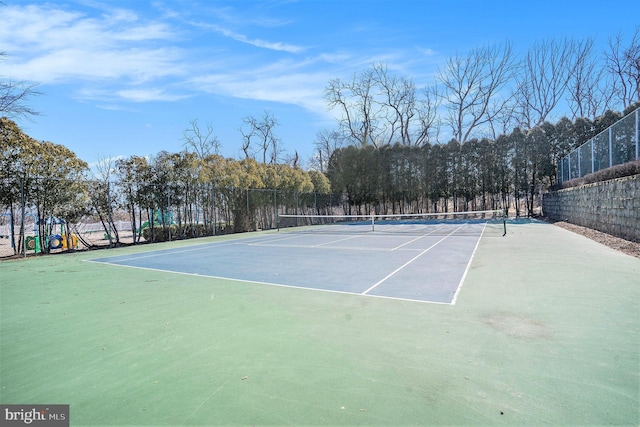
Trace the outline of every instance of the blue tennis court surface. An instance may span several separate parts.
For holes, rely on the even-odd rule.
[[[100,258],[91,261],[118,266],[133,267],[232,280],[239,286],[246,282],[408,300],[446,304],[454,304],[484,228],[481,223],[452,226],[451,231],[425,234],[401,233],[312,234],[302,233],[272,232],[249,234],[242,238],[196,245],[184,248],[157,251],[140,254]]]

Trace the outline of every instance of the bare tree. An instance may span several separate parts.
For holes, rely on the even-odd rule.
[[[340,112],[339,129],[347,139],[360,146],[371,145],[378,148],[398,142],[404,145],[421,145],[428,141],[435,119],[438,99],[437,94],[433,89],[425,89],[419,98],[414,82],[409,78],[391,74],[385,64],[379,63],[364,71],[355,74],[351,82],[344,82],[338,79],[331,80],[325,90],[325,97],[331,109],[336,109]]]
[[[315,150],[310,162],[311,166],[322,173],[326,172],[329,160],[334,151],[344,146],[345,142],[342,133],[337,130],[322,129],[316,134],[316,138],[314,142]]]
[[[613,39],[609,39],[608,49],[605,53],[607,70],[610,72],[614,79],[615,85],[615,92],[624,108],[640,100],[640,26],[638,26],[628,46],[623,47],[623,37],[620,33]]]
[[[500,45],[486,46],[471,50],[468,55],[464,56],[457,55],[449,59],[437,75],[437,81],[443,86],[442,98],[448,111],[445,122],[451,129],[454,138],[462,144],[478,133],[482,128],[492,123],[509,103],[511,97],[503,95],[503,90],[512,77],[515,69],[515,63],[511,45],[507,42]]]
[[[117,229],[113,220],[112,212],[116,201],[114,195],[117,194],[112,187],[111,179],[112,175],[116,173],[116,158],[100,155],[95,165],[95,174],[98,179],[93,184],[94,188],[91,189],[90,194],[91,203],[102,224],[106,236],[108,237],[110,246],[119,243],[119,234]]]
[[[398,141],[403,145],[421,145],[428,141],[435,121],[438,104],[437,87],[425,88],[421,92],[422,97],[419,97],[414,82],[409,78],[390,74],[386,65],[382,64],[373,64],[372,71],[377,95],[374,99],[380,106],[380,124],[381,138],[383,137],[387,145]]]
[[[243,144],[242,148],[246,158],[251,157],[250,151],[252,146],[257,142],[257,148],[262,154],[262,161],[265,165],[267,161],[271,164],[277,163],[282,152],[282,148],[280,145],[280,139],[275,135],[274,130],[279,123],[272,113],[265,110],[261,118],[250,116],[243,118],[243,123],[240,129],[243,139]]]
[[[0,82],[0,116],[5,116],[9,118],[27,118],[31,116],[39,115],[40,113],[28,106],[28,99],[42,94],[36,88],[38,84],[33,84],[22,81],[16,81],[9,79]],[[0,52],[0,59],[6,56],[6,52]]]
[[[413,141],[415,145],[424,145],[430,143],[433,130],[436,124],[437,112],[441,98],[435,85],[431,87],[427,87],[422,90],[422,97],[418,99],[416,108],[418,124],[417,131],[414,137]]]
[[[379,89],[380,97],[379,103],[383,109],[386,123],[385,139],[387,144],[393,143],[395,138],[399,137],[399,141],[404,145],[411,145],[412,141],[411,125],[417,113],[416,108],[416,90],[415,85],[411,79],[403,77],[398,77],[390,74],[386,65],[382,64],[374,64],[372,71],[373,81]]]
[[[513,131],[519,124],[516,112],[517,108],[515,102],[508,102],[493,118],[489,124],[490,131],[489,132],[489,136],[493,141],[497,140],[500,135],[507,135]]]
[[[196,118],[190,121],[190,128],[186,129],[183,134],[184,147],[187,149],[192,149],[200,159],[202,159],[212,154],[218,154],[221,146],[220,142],[214,134],[214,130],[211,124],[207,122],[206,129],[201,129]]]
[[[569,95],[568,100],[570,109],[572,113],[572,119],[581,118],[587,118],[594,119],[608,110],[614,93],[611,80],[605,75],[604,68],[600,66],[599,61],[593,54],[593,39],[588,39],[582,42],[576,43],[575,60],[575,65],[569,79],[567,88]]]
[[[245,117],[243,119],[241,127],[238,129],[242,136],[242,150],[245,156],[245,159],[253,158],[255,156],[252,152],[252,140],[254,137],[256,131],[254,126],[252,126],[253,118],[251,117]]]
[[[518,76],[516,94],[516,100],[520,125],[527,130],[543,123],[562,98],[569,80],[573,73],[576,61],[576,42],[566,39],[560,42],[553,39],[547,39],[532,46],[528,51],[522,63],[522,73]]]
[[[330,109],[338,109],[340,114],[338,119],[340,128],[351,139],[360,146],[365,146],[371,144],[376,148],[380,143],[380,137],[384,132],[380,131],[378,124],[381,113],[381,106],[375,99],[376,94],[374,74],[373,69],[369,69],[354,75],[351,82],[344,82],[339,79],[331,80],[325,90],[325,97]]]

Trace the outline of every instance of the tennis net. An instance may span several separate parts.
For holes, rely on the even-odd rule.
[[[478,235],[476,234],[506,235],[506,217],[503,210],[486,210],[482,211],[440,213],[369,215],[304,215],[284,214],[278,215],[278,231],[295,231],[308,233],[319,232],[342,234],[369,233],[382,233],[437,234]]]

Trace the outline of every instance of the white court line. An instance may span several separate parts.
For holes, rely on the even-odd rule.
[[[371,297],[394,300],[422,303],[446,305],[451,305],[451,303],[426,300],[414,299],[398,297],[392,297],[381,295],[366,295],[361,293],[337,290],[281,284],[278,283],[239,279],[219,276],[203,275],[196,273],[191,273],[147,267],[132,266],[124,264],[119,264],[110,262],[90,261],[111,266],[129,268],[166,273],[188,276],[194,277],[207,278],[237,282],[280,287],[293,289],[297,289],[311,291],[325,292],[339,294]]]
[[[269,247],[288,247],[311,248],[320,247],[326,245],[338,242],[353,239],[361,236],[356,235],[335,240],[319,244],[313,245],[306,245],[302,244],[298,245],[290,245],[286,244],[282,245],[278,244],[272,244],[282,241],[296,239],[301,236],[298,235],[294,237],[288,237],[276,239],[268,240],[261,242],[253,243],[249,243],[248,246]]]
[[[470,257],[465,270],[452,299],[451,304],[455,305],[458,295],[463,285],[463,284],[471,265],[471,263],[479,246],[480,241],[484,233],[487,224],[485,223],[481,233],[477,241],[473,251]]]
[[[331,250],[338,251],[342,250],[347,251],[367,251],[390,252],[394,250],[394,248],[375,247],[341,246],[322,246],[325,244],[315,245],[311,245],[279,244],[263,244],[255,243],[248,246],[272,248],[295,248],[312,249]],[[411,251],[413,252],[421,250],[419,249],[403,249],[406,251]]]
[[[401,266],[385,277],[363,292],[362,291],[362,295],[365,295],[377,287],[391,277],[397,273],[429,251],[436,246],[449,237],[461,228],[465,227],[465,223],[450,233],[428,248],[424,250],[419,254]]]
[[[319,247],[335,243],[339,242],[353,239],[358,237],[360,236],[354,235],[353,236],[347,237],[340,239],[334,240],[316,245],[310,246],[313,247]]]
[[[83,260],[86,262],[94,262],[107,264],[110,262],[100,261],[100,259],[109,258],[118,258],[117,262],[150,258],[167,255],[171,255],[188,252],[196,251],[200,251],[204,249],[204,247],[213,246],[217,247],[238,244],[237,241],[222,241],[224,242],[215,243],[200,244],[189,247],[190,248],[171,250],[157,250],[143,254],[133,254],[127,258],[122,258],[125,256],[107,256],[100,258],[88,260]]]
[[[441,229],[445,226],[441,226],[428,233],[423,235],[409,241],[392,249],[392,251],[402,248],[402,247],[421,239],[425,237],[429,236],[434,233],[440,229]]]
[[[248,246],[254,246],[267,245],[273,242],[285,241],[288,240],[296,239],[300,236],[298,235],[287,235],[289,236],[275,237],[270,239],[266,238],[265,237],[264,242],[252,243],[247,243]]]
[[[230,240],[223,240],[215,242],[203,243],[196,244],[185,248],[165,249],[159,249],[144,253],[138,254],[133,254],[126,258],[120,258],[127,256],[125,255],[106,256],[98,259],[111,258],[118,258],[117,262],[134,260],[157,257],[202,250],[211,247],[217,247],[242,244],[253,245],[249,243],[246,243],[246,240],[267,239],[265,236],[248,236]],[[89,262],[108,263],[101,261],[97,261],[93,260],[83,260]]]
[[[395,247],[390,250],[393,251],[397,250],[401,248],[425,237],[429,235],[424,235],[413,239],[401,245]]]
[[[171,273],[196,277],[210,278],[240,282],[261,284],[288,288],[310,290],[342,294],[355,295],[395,300],[447,305],[455,305],[456,300],[468,272],[471,262],[486,228],[485,224],[476,244],[466,269],[451,302],[442,302],[398,297],[379,295],[372,295],[368,293],[449,237],[467,225],[463,224],[420,253],[409,261],[363,292],[354,292],[317,288],[241,279],[236,279],[227,277],[206,275],[147,267],[132,266],[119,263],[125,261],[156,257],[163,255],[170,255],[204,249],[208,247],[215,247],[242,244],[251,245],[260,245],[246,243],[245,239],[208,243],[178,250],[166,250],[156,251],[140,256],[133,256],[125,258],[115,257],[104,257],[118,259],[113,261],[89,260],[83,261],[104,264],[112,266],[134,268],[138,269]],[[346,248],[350,250],[389,251],[398,249],[362,247],[356,248]],[[337,249],[329,247],[316,245],[314,246],[298,246],[302,247],[319,247],[323,249]],[[363,235],[355,235],[341,240],[360,237]],[[274,239],[270,241],[290,239],[288,238]],[[418,251],[421,249],[413,249],[410,251]]]

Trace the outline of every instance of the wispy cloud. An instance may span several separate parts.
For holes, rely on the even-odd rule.
[[[304,51],[304,47],[282,42],[273,42],[260,39],[252,39],[243,34],[238,33],[223,27],[216,24],[209,24],[198,22],[193,22],[192,20],[191,24],[197,27],[209,29],[236,41],[257,47],[276,51],[280,51],[292,53],[298,53]]]
[[[21,79],[36,81],[44,84],[83,80],[124,79],[129,83],[151,80],[183,73],[184,69],[180,62],[184,52],[170,43],[178,37],[166,24],[154,22],[141,22],[135,13],[119,9],[93,18],[78,12],[70,12],[58,9],[50,5],[30,5],[25,7],[10,6],[0,7],[0,20],[4,23],[0,28],[0,44],[7,52],[11,60],[3,65],[3,74],[14,75]]]
[[[74,93],[74,96],[81,101],[97,101],[101,102],[100,108],[116,110],[130,110],[119,105],[118,102],[124,101],[137,103],[146,102],[157,102],[155,101],[168,102],[175,101],[191,97],[188,94],[173,92],[160,88],[150,88],[134,87],[136,88],[124,89],[84,88]]]
[[[165,101],[175,101],[189,97],[188,95],[180,94],[173,94],[161,89],[128,89],[116,91],[116,93],[120,98],[131,101],[136,102]]]
[[[235,98],[250,99],[296,105],[315,113],[322,113],[326,108],[323,98],[323,89],[328,80],[328,76],[323,73],[291,73],[280,75],[267,75],[260,73],[261,77],[256,78],[257,74],[240,74],[236,75],[218,74],[212,74],[198,77],[193,80],[194,84],[202,91],[230,96]]]
[[[245,99],[251,99],[296,105],[316,114],[323,114],[326,110],[326,105],[324,99],[324,90],[329,80],[336,76],[332,73],[336,70],[328,63],[325,54],[320,56],[301,59],[288,59],[273,62],[256,67],[247,67],[237,66],[232,70],[217,70],[216,72],[204,73],[193,77],[190,82],[194,89],[198,91]]]
[[[128,109],[127,103],[170,102],[186,98],[200,92],[232,97],[296,105],[316,113],[327,111],[322,94],[329,80],[336,77],[345,78],[375,62],[401,63],[402,52],[352,52],[345,50],[314,52],[315,48],[279,41],[271,41],[247,35],[230,28],[254,26],[260,29],[288,25],[287,21],[270,19],[257,13],[244,17],[235,9],[209,11],[209,15],[193,19],[193,9],[191,17],[154,3],[158,15],[141,17],[135,11],[110,7],[108,3],[84,3],[96,13],[74,11],[49,3],[23,6],[13,5],[0,7],[0,45],[8,52],[10,60],[1,64],[0,74],[44,84],[69,84],[75,99],[93,102],[102,108]],[[229,47],[229,40],[259,48],[254,55]],[[202,29],[206,34],[203,43],[191,43],[191,37],[202,37]]]
[[[66,83],[70,82],[77,83],[84,81],[115,81],[120,79],[126,84],[147,82],[161,78],[183,74],[183,67],[178,59],[182,56],[178,50],[169,48],[143,49],[132,47],[113,50],[88,50],[71,46],[65,48],[55,49],[43,54],[24,59],[20,62],[9,65],[8,74],[18,76],[22,79],[36,81],[43,84]]]
[[[217,31],[228,37],[240,42],[249,44],[257,47],[279,51],[283,51],[291,53],[297,53],[303,51],[305,48],[298,46],[280,42],[271,42],[259,39],[250,39],[244,35],[236,33],[226,29],[218,28]]]

